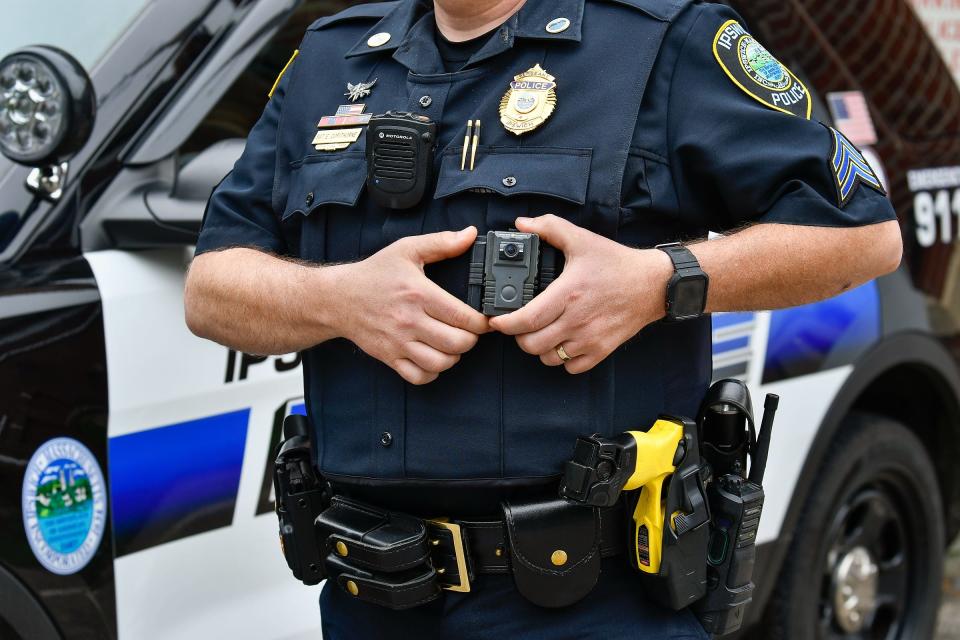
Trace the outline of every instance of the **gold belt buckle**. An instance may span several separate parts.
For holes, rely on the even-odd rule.
[[[460,581],[459,585],[451,585],[441,587],[445,590],[464,593],[470,592],[471,588],[467,565],[462,533],[460,525],[450,522],[445,518],[428,520],[433,524],[444,528],[450,531],[453,539],[454,549]]]

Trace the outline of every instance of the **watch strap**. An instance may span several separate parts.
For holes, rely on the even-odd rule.
[[[671,259],[677,272],[692,268],[700,271],[700,266],[699,262],[691,251],[679,243],[671,243],[656,246],[656,248],[667,254]]]
[[[700,317],[704,312],[706,305],[706,289],[700,302],[699,309],[696,314],[688,314],[678,315],[675,303],[677,288],[685,280],[689,278],[702,278],[708,285],[709,279],[701,268],[698,260],[691,251],[679,243],[671,243],[669,244],[659,245],[655,248],[661,250],[669,256],[674,266],[674,274],[667,286],[666,307],[666,321],[672,322]]]

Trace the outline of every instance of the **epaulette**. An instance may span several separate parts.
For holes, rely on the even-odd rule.
[[[385,17],[400,2],[396,1],[388,2],[366,3],[353,6],[333,15],[324,17],[319,19],[309,26],[308,31],[319,30],[334,24],[346,21],[379,18]]]
[[[691,4],[697,0],[612,0],[612,1],[639,9],[650,16],[658,20],[665,22],[671,22]]]

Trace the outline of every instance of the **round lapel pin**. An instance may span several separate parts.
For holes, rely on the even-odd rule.
[[[382,46],[389,42],[391,39],[391,34],[386,32],[381,32],[376,34],[375,34],[368,39],[367,42],[368,47],[374,48]]]
[[[562,17],[560,18],[555,18],[547,24],[545,28],[548,33],[553,34],[557,34],[565,31],[571,26],[571,21],[566,18]]]

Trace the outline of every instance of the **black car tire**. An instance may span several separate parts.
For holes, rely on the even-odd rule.
[[[940,492],[930,457],[919,439],[899,422],[874,414],[854,413],[847,417],[818,473],[791,541],[788,555],[759,632],[771,640],[836,640],[847,638],[890,640],[919,640],[933,637],[940,602],[945,546],[945,530]],[[862,541],[879,538],[877,559],[879,585],[903,584],[897,589],[889,588],[884,599],[895,603],[880,605],[866,630],[854,631],[841,629],[835,614],[838,567],[852,547],[869,548]],[[870,516],[882,526],[863,526]],[[894,514],[884,505],[893,505]]]
[[[52,620],[34,595],[12,574],[0,565],[0,640],[59,640],[61,636]]]

